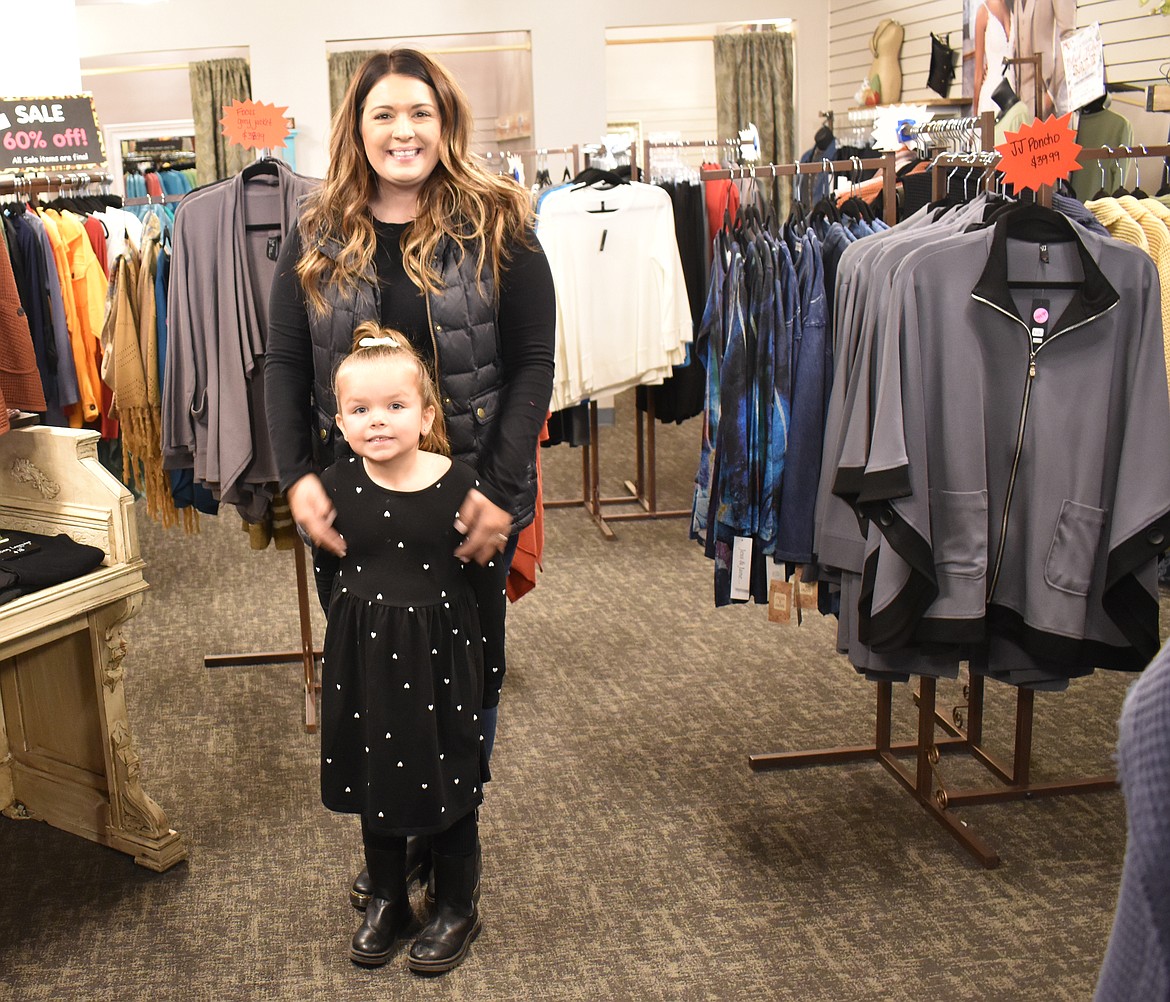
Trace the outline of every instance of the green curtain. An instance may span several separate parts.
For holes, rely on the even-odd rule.
[[[381,50],[353,50],[328,54],[328,64],[330,111],[331,118],[342,101],[350,81],[363,62],[370,56]]]
[[[792,33],[777,31],[715,35],[714,49],[718,135],[722,138],[733,138],[752,121],[759,130],[761,164],[792,163],[795,159],[795,118],[793,80],[794,54]],[[777,185],[775,196],[778,215],[787,214],[791,193],[789,184]]]
[[[222,133],[223,108],[236,100],[249,100],[251,96],[250,70],[249,61],[240,57],[190,62],[189,73],[195,131],[195,144],[197,183],[201,185],[232,176],[255,159],[255,152],[238,145],[229,145]]]

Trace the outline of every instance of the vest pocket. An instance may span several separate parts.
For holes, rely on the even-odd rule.
[[[469,408],[471,416],[476,425],[481,429],[494,423],[499,405],[499,389],[493,388],[470,398]]]
[[[1062,504],[1044,569],[1045,580],[1052,588],[1079,596],[1087,596],[1091,587],[1093,570],[1106,515],[1104,510],[1065,499]]]

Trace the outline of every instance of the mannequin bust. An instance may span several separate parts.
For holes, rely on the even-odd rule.
[[[879,102],[884,104],[895,103],[901,100],[902,76],[900,65],[900,53],[904,36],[904,28],[900,23],[891,19],[883,19],[878,25],[871,39],[870,48],[874,56],[869,73],[869,85],[878,97]]]

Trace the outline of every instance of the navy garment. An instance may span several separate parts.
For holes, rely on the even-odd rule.
[[[831,344],[827,336],[828,319],[821,245],[811,230],[803,235],[797,270],[800,292],[801,333],[793,352],[792,407],[791,432],[779,509],[779,536],[775,557],[798,563],[812,561],[816,497],[819,481],[827,403],[831,388],[832,370]]]

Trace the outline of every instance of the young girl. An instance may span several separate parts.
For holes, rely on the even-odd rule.
[[[473,469],[448,457],[442,412],[431,374],[402,334],[369,321],[356,328],[352,350],[335,371],[336,424],[355,455],[339,459],[321,478],[336,511],[335,527],[344,541],[344,555],[336,560],[329,599],[322,682],[322,800],[330,810],[361,815],[364,850],[374,893],[349,950],[352,961],[371,966],[384,964],[412,919],[405,877],[406,835],[431,834],[437,909],[410,949],[409,967],[418,972],[443,972],[460,964],[481,927],[473,892],[477,830],[476,813],[488,775],[479,722],[483,692],[482,647],[475,597],[455,551],[464,539],[455,528],[460,503],[478,483]]]

